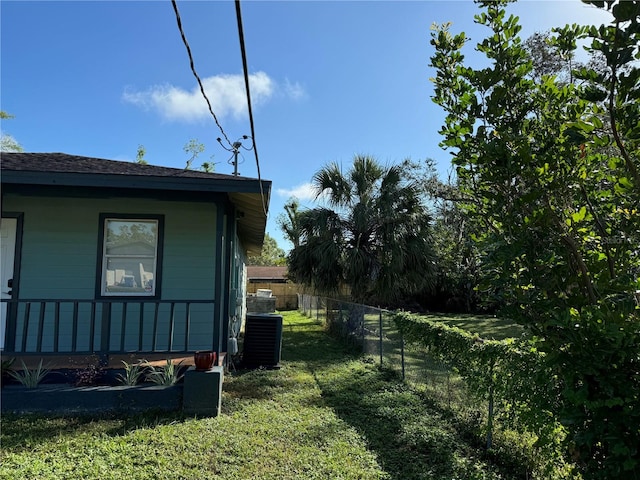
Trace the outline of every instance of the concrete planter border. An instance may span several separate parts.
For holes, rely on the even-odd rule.
[[[19,385],[8,385],[2,388],[1,399],[1,413],[13,412],[18,413],[83,413],[126,412],[156,409],[169,411],[181,409],[183,388],[181,384],[170,386],[160,386],[152,384],[143,384],[135,386],[100,386],[76,387],[65,384],[45,384],[32,389]]]
[[[27,388],[22,385],[4,385],[1,390],[1,400],[0,405],[2,413],[79,414],[90,413],[125,413],[148,410],[178,411],[183,410],[186,415],[216,416],[220,414],[224,372],[223,367],[216,366],[207,371],[196,371],[192,366],[186,371],[183,382],[170,386],[162,386],[149,383],[133,386],[88,386],[78,387],[68,384],[42,384],[34,388]]]

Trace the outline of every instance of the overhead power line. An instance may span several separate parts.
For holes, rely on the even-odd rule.
[[[245,87],[246,91],[251,132],[251,137],[253,144],[252,150],[254,150],[263,211],[266,218],[268,215],[265,197],[261,178],[259,158],[255,138],[255,129],[250,91],[249,76],[247,64],[246,52],[241,12],[240,0],[236,0],[235,3],[239,37],[242,59]],[[235,144],[239,142],[232,143],[229,139],[217,118],[205,91],[201,80],[196,70],[190,47],[183,29],[181,19],[177,5],[176,0],[172,0],[172,2],[179,30],[188,55],[191,69],[199,85],[202,94],[208,106],[210,112],[223,137],[231,148],[230,150],[223,146],[227,150],[237,152],[239,147]],[[222,144],[221,139],[217,140]],[[238,174],[236,170],[235,175]]]
[[[255,136],[255,131],[250,92],[249,77],[243,28],[241,12],[240,0],[235,0],[236,12],[238,26],[238,30],[242,60],[245,84],[247,99],[252,141],[253,141],[253,148],[255,156],[257,169],[258,179],[262,201],[263,210],[265,217],[268,216],[260,172],[260,167],[258,153]]]
[[[176,0],[172,0],[172,3],[174,10],[179,30],[189,58],[191,69],[199,85],[202,94],[208,106],[209,111],[212,116],[222,135],[231,147],[232,143],[227,136],[218,120],[218,119],[214,112],[211,104],[207,96],[201,80],[196,70],[190,47],[183,30],[181,19],[177,5]]]

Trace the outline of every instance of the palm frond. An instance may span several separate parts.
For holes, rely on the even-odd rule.
[[[316,200],[322,195],[327,201],[330,206],[335,207],[342,207],[349,204],[351,200],[351,187],[348,181],[344,176],[339,165],[334,162],[323,168],[314,174],[312,181],[314,187]]]

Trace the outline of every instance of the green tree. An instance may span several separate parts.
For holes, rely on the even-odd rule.
[[[558,56],[549,43],[550,32],[537,32],[524,41],[524,46],[531,56],[533,64],[532,73],[539,78],[545,75],[557,75],[564,67],[564,63],[560,56]]]
[[[537,32],[524,41],[523,46],[529,54],[532,62],[532,70],[531,74],[538,80],[547,75],[552,75],[563,78],[570,76],[571,64],[573,60],[573,55],[570,51],[568,58],[560,54],[552,45],[552,33],[548,32]]]
[[[285,212],[280,214],[278,217],[277,222],[287,239],[290,241],[294,248],[298,247],[300,243],[301,232],[300,221],[300,214],[301,216],[300,205],[298,199],[291,197],[284,206]]]
[[[247,265],[272,266],[282,266],[286,264],[286,258],[284,250],[279,247],[276,240],[267,233],[266,232],[263,244],[261,255],[257,256],[249,256],[247,260]]]
[[[190,169],[193,161],[205,150],[205,146],[196,139],[191,139],[184,145],[183,149],[185,153],[190,154],[190,158],[187,160],[186,164],[185,169]]]
[[[614,23],[597,27],[566,26],[555,30],[550,42],[561,56],[571,56],[580,37],[591,36],[591,50],[605,56],[606,68],[601,70],[586,66],[573,71],[569,82],[551,75],[534,75],[531,57],[520,41],[518,19],[505,13],[505,1],[480,2],[484,10],[475,20],[493,31],[476,48],[487,56],[489,67],[476,69],[466,66],[461,49],[468,40],[465,34],[452,35],[446,26],[435,28],[431,42],[436,49],[430,63],[436,69],[434,101],[446,111],[442,145],[455,150],[453,160],[465,199],[463,210],[485,226],[478,238],[484,256],[485,283],[504,300],[507,314],[525,324],[538,340],[537,348],[545,352],[551,374],[545,380],[554,391],[554,403],[539,406],[552,412],[565,428],[567,451],[579,467],[584,478],[640,478],[640,312],[632,296],[639,287],[640,257],[638,250],[640,187],[640,71],[636,65],[640,55],[640,1],[590,1],[614,13]]]
[[[434,206],[433,239],[434,248],[437,258],[437,280],[435,290],[424,304],[434,309],[461,312],[475,312],[485,309],[493,310],[495,303],[495,299],[483,297],[477,288],[480,271],[480,252],[472,237],[477,234],[478,222],[466,215],[458,202],[461,197],[459,190],[451,181],[442,184],[433,192]]]
[[[0,136],[0,151],[5,152],[20,152],[24,151],[22,146],[17,142],[14,137],[8,134],[2,133]],[[14,116],[4,111],[0,111],[0,120],[6,120],[14,118]]]
[[[186,170],[190,169],[193,162],[199,155],[205,151],[205,145],[196,139],[190,139],[183,147],[184,152],[191,155],[187,160],[185,168]],[[209,173],[215,172],[215,168],[216,162],[213,162],[214,156],[215,155],[211,155],[210,160],[212,161],[203,162],[200,167],[200,170]]]
[[[146,153],[146,150],[144,146],[140,144],[138,147],[136,157],[136,163],[146,165],[149,163],[147,161],[144,157]]]
[[[203,162],[201,166],[201,170],[208,173],[214,173],[215,171],[215,166],[216,162],[210,161],[212,162]],[[213,160],[214,156],[213,154],[210,159]]]
[[[370,301],[391,302],[432,283],[434,276],[434,258],[431,246],[429,215],[420,195],[420,188],[409,180],[402,165],[383,167],[373,158],[366,156],[356,156],[349,171],[345,172],[335,163],[325,166],[314,175],[313,180],[317,199],[322,198],[327,205],[304,211],[300,216],[300,244],[289,253],[289,273],[299,282],[310,286],[323,293],[334,293],[340,286],[348,285],[354,300],[359,302]]]
[[[434,254],[436,258],[436,275],[434,287],[417,293],[414,298],[421,305],[437,311],[473,312],[491,310],[495,307],[493,298],[485,298],[477,288],[480,265],[479,261],[480,253],[472,238],[478,228],[478,222],[464,213],[458,203],[463,200],[464,196],[457,184],[457,178],[450,172],[446,181],[439,180],[434,162],[431,158],[419,162],[405,161],[403,165],[411,179],[421,188],[433,211],[432,233]]]

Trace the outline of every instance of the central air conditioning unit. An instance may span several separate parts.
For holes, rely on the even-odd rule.
[[[275,369],[280,368],[281,351],[283,324],[283,319],[281,315],[269,314],[247,314],[246,318],[243,348],[242,363],[243,367],[250,368],[261,368]]]

